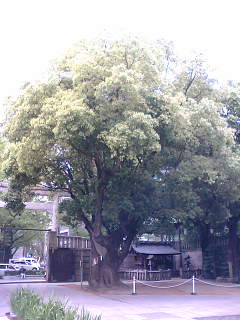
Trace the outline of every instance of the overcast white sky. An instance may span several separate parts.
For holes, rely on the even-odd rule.
[[[192,50],[203,53],[215,71],[215,76],[221,79],[240,80],[240,21],[239,17],[240,7],[240,0],[1,0],[0,5],[0,28],[1,32],[0,67],[0,104],[4,102],[4,97],[15,94],[20,86],[26,81],[39,79],[47,69],[50,61],[60,55],[75,42],[83,37],[92,37],[105,30],[110,32],[122,30],[130,33],[143,35],[150,38],[163,38],[173,41],[179,52],[186,53]]]

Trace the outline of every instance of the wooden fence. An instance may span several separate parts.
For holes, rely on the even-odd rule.
[[[91,244],[89,239],[88,238],[73,236],[57,236],[57,244],[58,248],[62,248],[81,249],[91,249]]]
[[[145,270],[123,270],[119,271],[120,277],[120,279],[125,280],[132,280],[135,275],[136,280],[149,281],[170,280],[171,278],[171,271],[170,269],[168,270],[151,271]]]

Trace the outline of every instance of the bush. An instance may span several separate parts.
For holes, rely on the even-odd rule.
[[[44,276],[45,272],[44,270],[27,270],[26,273],[26,275],[33,275],[40,276]],[[16,270],[7,270],[9,271],[5,271],[5,275],[8,276],[15,276],[20,274],[19,269],[18,271]]]
[[[12,309],[17,316],[19,318],[22,320],[29,319],[29,314],[33,314],[35,312],[36,308],[42,304],[42,301],[40,297],[35,293],[31,291],[23,289],[20,289],[15,293],[11,296],[11,300],[10,301]]]
[[[39,295],[34,292],[27,289],[20,289],[15,292],[11,297],[11,306],[13,311],[17,316],[21,320],[30,320],[34,319],[41,320],[101,320],[101,316],[92,316],[89,312],[82,308],[80,315],[77,314],[77,309],[73,309],[69,307],[64,303],[50,299],[46,302],[43,302],[43,299]]]
[[[38,276],[42,275],[42,277],[45,273],[45,270],[27,270],[26,273],[26,275],[40,275]]]
[[[4,275],[7,276],[14,276],[19,275],[19,271],[8,270],[6,271],[5,271]]]

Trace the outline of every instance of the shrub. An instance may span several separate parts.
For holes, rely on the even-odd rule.
[[[19,271],[8,270],[6,271],[5,271],[4,275],[7,276],[14,276],[19,275]]]
[[[11,296],[11,300],[10,301],[12,309],[19,319],[23,320],[28,319],[29,313],[34,313],[35,309],[42,304],[42,301],[40,297],[35,293],[29,290],[21,289],[20,289]]]
[[[101,316],[95,316],[91,315],[91,313],[86,310],[83,307],[80,314],[80,316],[78,316],[77,320],[101,320]]]
[[[38,276],[42,275],[42,277],[45,273],[45,271],[43,270],[27,270],[26,273],[26,275],[40,275]]]
[[[11,306],[13,311],[17,316],[21,320],[30,320],[34,319],[39,320],[101,320],[101,316],[93,316],[87,311],[83,308],[81,311],[80,316],[77,312],[77,309],[73,309],[69,307],[65,303],[51,299],[46,302],[37,294],[27,289],[20,289],[15,292],[11,297]]]
[[[26,275],[33,275],[40,276],[44,276],[45,272],[44,270],[27,270],[26,273]],[[18,271],[16,270],[7,270],[6,272],[5,270],[5,275],[8,276],[14,276],[19,275],[19,269]]]

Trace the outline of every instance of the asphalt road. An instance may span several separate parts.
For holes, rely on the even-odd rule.
[[[50,297],[65,301],[68,300],[68,304],[72,306],[81,308],[83,306],[92,313],[96,315],[102,314],[102,320],[156,320],[160,319],[167,320],[178,320],[182,319],[187,320],[197,319],[206,320],[240,320],[240,295],[228,296],[222,296],[178,295],[163,295],[159,296],[135,295],[128,294],[122,295],[100,295],[80,290],[80,285],[72,285],[48,283],[32,283],[0,284],[0,316],[3,316],[6,312],[10,311],[9,300],[11,293],[18,288],[23,287],[35,290],[45,298]]]

